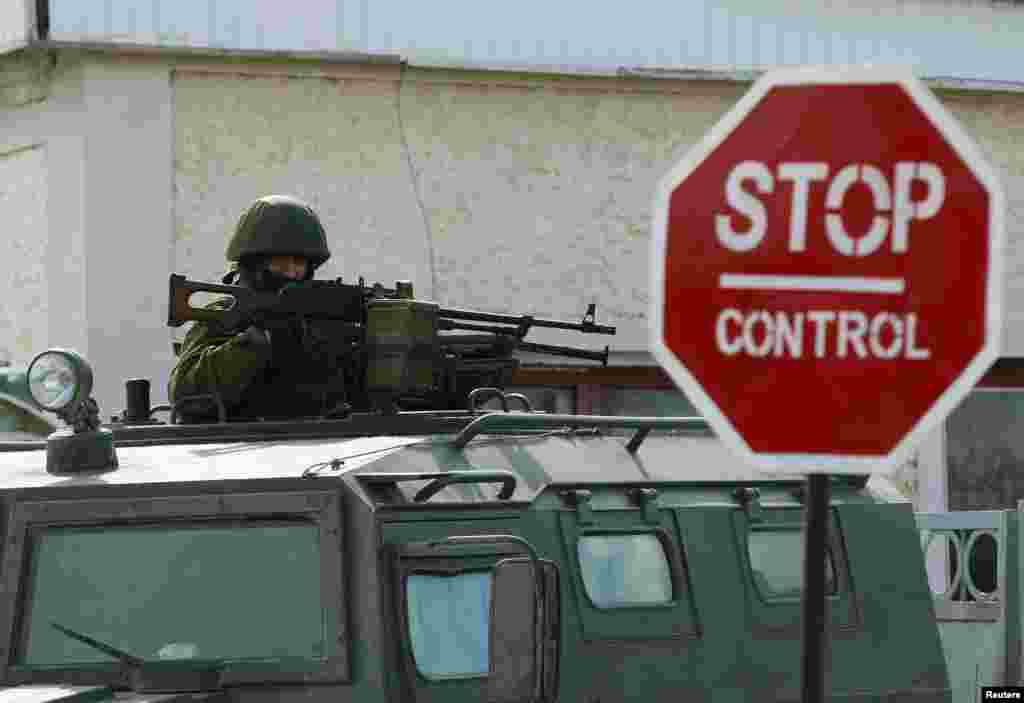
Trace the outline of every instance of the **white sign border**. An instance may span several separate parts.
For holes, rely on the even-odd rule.
[[[998,174],[968,133],[922,82],[908,68],[858,66],[835,68],[809,67],[777,70],[764,74],[724,117],[672,167],[659,183],[654,197],[651,239],[650,347],[654,357],[708,421],[718,436],[753,466],[769,472],[849,474],[890,473],[908,461],[927,433],[944,421],[999,356],[1002,332],[1003,306],[1004,217],[1005,199]],[[760,454],[753,451],[692,374],[668,348],[664,341],[664,270],[669,202],[672,192],[727,138],[770,90],[779,85],[896,84],[902,88],[974,174],[989,194],[989,264],[986,285],[986,335],[981,349],[963,371],[889,454],[874,456],[831,454]]]

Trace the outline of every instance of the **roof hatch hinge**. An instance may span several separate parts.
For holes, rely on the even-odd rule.
[[[634,497],[639,504],[642,510],[645,522],[656,524],[660,522],[659,513],[658,493],[656,489],[652,488],[637,488],[632,491]]]
[[[581,489],[570,489],[562,492],[562,496],[570,505],[576,509],[578,521],[580,525],[594,524],[594,514],[590,502],[592,495],[592,491]]]
[[[642,427],[637,430],[627,443],[626,450],[631,453],[636,453],[640,445],[651,431],[651,427]]]
[[[733,494],[736,500],[740,503],[751,522],[761,522],[763,519],[763,507],[760,502],[760,493],[757,488],[749,487],[742,487],[735,490]]]

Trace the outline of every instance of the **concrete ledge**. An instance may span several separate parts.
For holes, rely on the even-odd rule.
[[[279,62],[312,64],[345,65],[359,64],[405,66],[443,74],[447,71],[489,74],[493,80],[501,76],[540,80],[558,78],[582,78],[672,81],[683,82],[721,82],[737,84],[750,84],[770,69],[740,69],[732,67],[697,68],[693,67],[636,67],[624,66],[610,68],[581,65],[514,64],[456,61],[450,62],[427,62],[404,58],[398,54],[386,54],[339,50],[325,51],[234,49],[208,46],[184,46],[158,45],[119,41],[47,40],[29,40],[0,45],[0,55],[16,53],[27,48],[126,54],[142,57],[213,60],[217,61],[271,63]],[[1024,93],[1024,82],[980,79],[954,76],[922,76],[922,80],[933,90],[940,92],[992,93]]]
[[[1000,603],[966,602],[951,601],[937,596],[934,603],[936,620],[940,622],[957,621],[994,622],[998,621],[1003,607]]]
[[[400,56],[392,54],[378,54],[353,51],[297,51],[275,50],[243,50],[212,47],[155,45],[127,42],[41,40],[30,43],[32,47],[57,50],[75,50],[91,52],[129,54],[151,56],[211,58],[221,60],[254,61],[281,61],[315,63],[340,63],[401,64],[402,60]]]

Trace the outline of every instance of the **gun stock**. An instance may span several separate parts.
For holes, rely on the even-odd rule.
[[[256,292],[240,286],[215,284],[191,280],[177,274],[171,274],[169,281],[169,295],[168,326],[178,327],[188,322],[216,322],[230,328],[235,327],[243,321],[245,314],[273,307],[278,299],[276,295]],[[232,298],[233,302],[230,308],[216,310],[193,306],[190,301],[191,296],[197,292],[226,294]]]

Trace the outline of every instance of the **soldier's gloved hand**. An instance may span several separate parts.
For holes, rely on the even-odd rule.
[[[242,332],[238,333],[237,337],[243,345],[261,348],[269,348],[271,341],[268,332],[264,329],[255,325],[250,325],[247,329]]]

